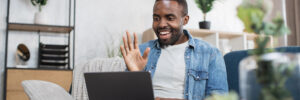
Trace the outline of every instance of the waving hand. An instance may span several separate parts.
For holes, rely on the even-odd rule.
[[[150,48],[148,48],[144,51],[143,56],[141,56],[140,51],[138,45],[137,37],[135,33],[134,34],[134,41],[132,44],[130,34],[129,32],[126,32],[127,37],[127,41],[123,35],[123,40],[124,46],[122,46],[120,47],[125,63],[126,64],[129,71],[140,71],[144,69],[144,68],[147,63],[148,59],[148,55],[150,51]]]

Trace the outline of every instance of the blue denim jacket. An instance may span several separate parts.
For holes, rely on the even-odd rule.
[[[222,94],[228,92],[228,87],[226,70],[223,57],[217,48],[213,47],[207,43],[203,41],[198,39],[194,39],[191,35],[187,30],[184,30],[184,34],[188,36],[189,40],[188,41],[189,46],[186,48],[185,55],[186,71],[185,88],[184,93],[185,97],[184,98],[188,100],[201,100],[212,93],[218,93]],[[148,61],[146,65],[144,70],[147,71],[151,72],[151,76],[153,77],[159,57],[161,53],[161,49],[159,45],[157,38],[156,40],[152,40],[139,46],[142,55],[144,51],[148,46],[151,49],[148,57]]]

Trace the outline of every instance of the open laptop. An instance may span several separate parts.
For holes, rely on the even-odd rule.
[[[150,73],[146,72],[98,72],[94,73],[84,73],[84,75],[86,83],[89,100],[154,100],[152,85],[152,83]]]

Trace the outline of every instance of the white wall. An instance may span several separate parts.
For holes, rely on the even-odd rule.
[[[146,29],[151,27],[152,19],[152,7],[155,0],[89,0],[89,2],[82,0],[77,0],[76,29],[76,60],[76,64],[87,61],[87,60],[92,59],[96,57],[106,57],[106,45],[111,45],[111,40],[115,40],[117,45],[121,39],[121,37],[126,30],[130,32],[136,32],[140,34]],[[114,48],[118,48],[116,44]],[[117,39],[111,39],[115,37]]]
[[[76,35],[75,62],[76,64],[84,63],[92,59],[99,57],[107,57],[107,47],[118,49],[119,44],[122,36],[127,29],[130,32],[136,32],[140,37],[145,29],[151,28],[152,24],[152,10],[155,0],[77,0],[76,11]],[[207,19],[212,22],[211,30],[217,30],[239,32],[243,31],[243,25],[236,16],[236,7],[242,0],[218,0],[215,4],[214,9],[208,14]],[[14,66],[14,54],[17,44],[22,42],[29,46],[32,54],[32,57],[28,63],[30,67],[36,67],[37,62],[38,36],[35,32],[10,32],[8,60],[9,65]],[[48,0],[47,6],[43,9],[49,17],[49,24],[67,25],[68,21],[66,12],[68,11],[68,0]],[[14,22],[33,23],[33,16],[36,10],[30,3],[30,0],[11,0],[12,5],[10,21]],[[190,20],[186,28],[198,28],[198,22],[202,20],[202,13],[196,6],[193,0],[188,0]],[[4,48],[5,43],[4,38],[5,34],[6,0],[0,0],[0,48]],[[47,35],[43,37],[43,41],[49,42],[54,42],[59,41],[55,37]],[[0,49],[0,69],[3,69],[4,53],[4,49]],[[59,39],[61,45],[67,42],[64,39]],[[0,76],[3,76],[1,72]]]
[[[155,0],[90,0],[87,2],[84,0],[77,0],[76,29],[76,64],[98,57],[106,57],[106,44],[110,43],[111,37],[121,38],[127,29],[130,32],[137,32],[140,36],[143,31],[147,29],[152,27],[152,10]],[[219,30],[239,32],[243,31],[243,26],[241,22],[236,16],[236,7],[242,0],[219,0],[215,5],[214,9],[208,14],[207,19],[212,22],[211,30]],[[189,7],[189,11],[190,19],[189,23],[185,28],[199,28],[198,23],[202,18],[202,13],[197,7],[194,0],[187,0]],[[117,40],[117,45],[119,42]],[[114,39],[119,40],[121,39]]]
[[[16,66],[15,59],[15,54],[17,46],[19,43],[23,43],[28,46],[31,54],[31,58],[30,59],[27,63],[29,68],[36,68],[37,66],[38,56],[38,36],[37,32],[28,32],[14,31],[10,31],[8,41],[9,41],[8,46],[8,54],[7,61],[8,59],[7,65],[10,67],[14,67]],[[30,0],[10,0],[11,1],[10,10],[10,22],[25,23],[33,23],[34,15],[34,14],[37,10],[30,2]],[[68,13],[66,13],[68,10],[68,0],[48,0],[47,6],[43,7],[43,12],[48,12],[45,14],[49,17],[48,22],[51,25],[67,25],[68,23]],[[4,70],[3,65],[4,67],[5,45],[6,24],[7,8],[7,2],[8,0],[0,0],[0,49],[0,77],[1,81],[0,82],[0,100],[2,100],[3,88],[3,74]],[[42,33],[41,38],[41,42],[48,43],[53,43],[66,44],[67,42],[65,37],[67,36],[63,35],[60,35],[53,38],[53,33],[52,35],[48,33]]]
[[[216,0],[216,1],[212,10],[207,15],[207,20],[210,21],[211,21],[211,30],[225,31],[232,32],[242,32],[243,28],[244,28],[242,22],[238,19],[237,15],[236,8],[241,2],[243,0]],[[189,24],[185,27],[188,28],[199,28],[198,22],[203,20],[203,15],[202,13],[195,3],[195,0],[187,0],[188,2],[190,19]]]

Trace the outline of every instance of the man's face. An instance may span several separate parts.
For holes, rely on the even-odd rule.
[[[183,12],[183,8],[182,6],[177,3],[179,2],[168,0],[162,0],[156,2],[153,9],[153,30],[155,31],[156,35],[158,38],[159,42],[162,47],[169,45],[174,45],[179,39],[183,34],[183,25],[185,25],[187,23],[188,19],[188,17],[183,15],[182,10]]]

